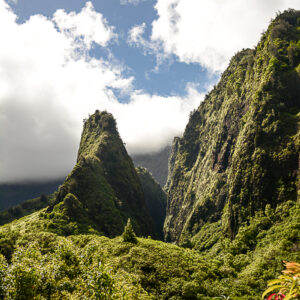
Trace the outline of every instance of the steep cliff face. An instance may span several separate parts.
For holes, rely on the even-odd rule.
[[[211,224],[232,238],[237,233],[239,226],[257,211],[264,210],[268,203],[273,209],[280,203],[289,200],[297,201],[297,183],[299,171],[299,156],[300,60],[300,12],[291,10],[278,16],[271,24],[258,45],[254,50],[246,49],[235,55],[232,59],[228,68],[223,74],[219,83],[206,97],[197,110],[192,113],[182,138],[176,138],[170,162],[171,173],[166,186],[168,195],[167,214],[164,227],[166,241],[182,242],[187,238],[195,236],[204,225]]]
[[[175,137],[173,141],[171,150],[170,155],[168,161],[168,175],[166,183],[164,187],[165,190],[168,191],[170,187],[172,179],[173,173],[174,168],[176,159],[178,152],[180,142],[180,138],[179,137]]]
[[[85,121],[78,154],[77,163],[59,190],[55,200],[48,210],[48,212],[59,210],[54,206],[59,205],[59,209],[65,213],[68,217],[80,223],[88,223],[96,230],[103,233],[108,236],[115,236],[121,234],[128,218],[131,218],[134,227],[137,234],[142,235],[154,234],[151,220],[147,210],[142,189],[141,184],[131,159],[128,155],[126,150],[116,128],[116,123],[112,115],[106,112],[97,112]]]

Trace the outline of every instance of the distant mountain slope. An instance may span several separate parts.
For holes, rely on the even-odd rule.
[[[229,66],[223,74],[219,83],[206,97],[197,110],[193,112],[187,125],[183,137],[175,139],[171,159],[171,173],[167,184],[168,200],[166,221],[164,227],[166,240],[182,242],[201,233],[209,232],[209,224],[232,238],[236,235],[241,224],[260,211],[264,211],[268,204],[274,209],[280,204],[288,200],[296,201],[299,196],[299,182],[300,110],[300,12],[291,10],[278,16],[271,24],[258,45],[254,50],[246,49],[237,54],[232,58]]]
[[[47,196],[43,194],[40,197],[24,201],[17,205],[11,207],[6,210],[0,212],[0,225],[3,225],[25,216],[42,209],[48,206],[49,205],[51,200],[53,199],[54,195]]]
[[[39,198],[23,201],[17,205],[13,206],[6,210],[0,212],[0,225],[2,225],[32,213],[50,205],[49,211],[53,210],[55,205],[63,206],[57,211],[64,211],[70,215],[70,210],[65,208],[65,206],[78,206],[76,210],[83,210],[81,215],[86,223],[91,218],[94,227],[98,229],[97,223],[101,220],[93,221],[99,217],[98,212],[93,206],[99,201],[98,205],[107,205],[111,211],[106,211],[107,215],[102,216],[103,221],[101,228],[105,234],[110,235],[110,230],[106,230],[102,228],[118,226],[123,229],[125,216],[133,218],[133,222],[140,218],[139,213],[142,217],[147,209],[145,221],[149,216],[146,217],[148,210],[155,226],[155,232],[154,236],[163,239],[163,226],[166,208],[166,195],[159,184],[154,180],[152,176],[145,168],[141,167],[136,168],[137,176],[132,168],[132,163],[128,155],[124,151],[125,149],[119,137],[115,127],[114,121],[111,115],[97,112],[95,118],[91,117],[86,123],[79,149],[77,165],[65,182],[60,188],[59,192],[47,197],[44,194]],[[96,156],[95,161],[101,160],[101,168],[97,169],[97,163],[91,167],[95,170],[90,170],[85,158]],[[126,213],[130,206],[129,202],[134,200],[141,201],[136,207],[136,216]],[[113,195],[114,203],[106,204],[107,196]],[[84,207],[92,206],[90,217],[84,211]],[[43,188],[43,184],[38,183],[31,186]],[[81,194],[79,198],[84,200],[83,207],[78,198],[77,194]],[[78,165],[82,160],[86,165],[79,167]],[[124,216],[119,215],[119,210],[124,210]],[[64,202],[66,196],[68,204],[58,204]],[[100,123],[106,121],[106,126]],[[80,186],[75,188],[75,182]],[[143,207],[145,200],[147,208]],[[79,177],[79,170],[83,170]],[[113,216],[114,220],[108,220]],[[119,200],[123,198],[123,203]],[[140,226],[135,223],[135,227]],[[103,132],[108,131],[106,135]]]
[[[134,163],[136,167],[141,166],[145,168],[150,171],[150,172],[158,183],[162,186],[163,188],[165,184],[167,179],[168,173],[168,161],[171,149],[171,148],[172,147],[168,146],[158,152],[146,154],[133,155],[131,156]]]
[[[157,181],[155,181],[150,172],[146,169],[142,167],[137,167],[136,170],[141,182],[144,193],[145,201],[149,211],[149,213],[155,225],[156,231],[159,239],[163,240],[163,226],[166,214],[166,201],[167,203],[166,194],[162,188]]]
[[[136,170],[142,186],[145,201],[151,218],[155,227],[156,237],[163,240],[163,226],[166,213],[166,194],[163,190],[161,186],[155,181],[151,174],[148,170],[142,167],[138,167]],[[56,196],[55,193],[49,196],[43,195],[37,198],[24,201],[17,205],[13,206],[6,210],[0,212],[0,225],[3,225],[20,218],[47,207],[52,203]]]
[[[10,207],[17,205],[26,200],[31,199],[38,197],[42,194],[46,195],[51,194],[57,190],[59,185],[65,180],[63,179],[52,180],[54,181],[40,182],[26,183],[22,183],[0,184],[0,210],[4,210]]]

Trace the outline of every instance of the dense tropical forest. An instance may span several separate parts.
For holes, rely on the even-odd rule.
[[[120,137],[114,117],[106,111],[97,111],[84,122],[76,165],[56,192],[27,201],[0,213],[0,299],[246,299],[299,299],[300,295],[300,221],[299,166],[300,162],[300,11],[289,10],[278,15],[263,34],[256,48],[243,50],[235,55],[218,83],[195,111],[191,112],[190,118],[182,137],[175,137],[170,154],[168,177],[165,187],[161,187],[148,170],[142,167],[135,167]]]

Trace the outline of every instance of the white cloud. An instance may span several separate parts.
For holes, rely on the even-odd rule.
[[[68,14],[64,10],[60,9],[56,11],[53,17],[53,20],[56,24],[60,30],[62,32],[73,41],[78,42],[82,42],[86,45],[83,46],[90,48],[93,41],[94,42],[102,46],[106,46],[107,44],[115,35],[113,32],[113,28],[109,26],[106,21],[101,14],[96,12],[91,2],[87,2],[86,5],[79,14],[72,12]]]
[[[117,117],[120,134],[127,144],[127,148],[130,153],[142,153],[156,151],[171,143],[174,137],[181,134],[188,121],[189,114],[194,108],[198,107],[204,96],[191,87],[187,87],[187,95],[183,97],[176,96],[164,97],[136,92],[131,96],[131,102],[127,105],[119,106],[114,110]],[[135,120],[131,122],[128,120]]]
[[[143,35],[145,31],[146,25],[145,23],[140,24],[142,25],[137,25],[133,27],[129,30],[129,42],[135,44],[140,44],[140,43],[144,44],[144,39],[143,41],[142,35]]]
[[[153,22],[151,39],[153,43],[162,42],[163,49],[166,54],[175,54],[181,62],[189,63],[193,62],[198,63],[214,72],[224,71],[230,59],[235,53],[243,48],[253,47],[258,41],[263,30],[267,28],[271,18],[275,17],[276,12],[285,10],[289,8],[300,9],[300,0],[182,0],[158,0],[155,7],[158,14],[158,19]]]
[[[129,150],[133,152],[157,150],[183,131],[190,110],[199,105],[202,96],[190,87],[186,97],[167,97],[151,96],[139,91],[133,90],[133,78],[124,76],[122,67],[110,61],[92,58],[87,53],[94,42],[104,46],[114,37],[113,28],[109,26],[101,14],[95,11],[89,2],[80,13],[68,13],[59,10],[51,20],[39,15],[32,16],[25,24],[17,24],[15,15],[4,1],[0,0],[0,29],[0,38],[1,42],[0,55],[0,182],[7,182],[27,180],[40,180],[56,178],[67,174],[75,163],[82,125],[82,120],[97,109],[110,111],[116,116],[120,133]],[[110,88],[118,89],[124,93],[133,93],[128,104],[119,103]]]
[[[127,43],[131,46],[133,46],[139,48],[143,51],[143,55],[154,55],[156,58],[156,65],[153,70],[150,71],[152,72],[158,72],[160,66],[170,60],[169,54],[165,53],[163,50],[162,44],[160,40],[154,41],[150,41],[143,37],[146,27],[146,23],[141,23],[143,24],[133,26],[128,32],[128,36]],[[148,74],[145,75],[148,76]]]
[[[150,41],[146,40],[143,36],[145,32],[146,27],[146,23],[141,23],[143,24],[133,26],[129,31],[128,34],[128,41],[127,41],[129,45],[137,47],[142,49],[144,54],[145,55],[150,54],[154,54],[159,55],[160,53],[160,47],[159,43],[157,43]]]

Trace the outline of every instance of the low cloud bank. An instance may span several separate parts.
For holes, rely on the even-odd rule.
[[[133,85],[134,78],[124,76],[122,67],[113,61],[89,57],[89,52],[95,43],[109,50],[109,45],[118,39],[117,34],[101,14],[95,11],[92,3],[88,1],[80,13],[67,13],[63,10],[58,10],[50,20],[40,15],[32,16],[25,24],[17,24],[15,15],[4,0],[0,0],[0,27],[6,29],[0,31],[0,145],[0,183],[23,181],[47,180],[65,176],[72,168],[75,162],[82,128],[82,120],[97,109],[111,111],[117,120],[120,134],[131,153],[157,151],[171,141],[174,135],[181,134],[188,119],[189,112],[199,104],[203,96],[191,87],[187,87],[187,95],[183,97],[164,97],[146,94],[142,91],[134,90]],[[129,103],[119,103],[112,90],[116,90],[129,96]]]
[[[259,40],[263,30],[266,30],[271,19],[275,17],[276,12],[285,10],[289,8],[300,9],[300,0],[247,0],[247,1],[235,0],[158,0],[155,6],[157,11],[158,17],[152,24],[152,31],[151,40],[154,45],[160,43],[161,48],[157,55],[161,56],[162,52],[166,55],[175,54],[179,61],[189,63],[198,63],[213,72],[222,72],[226,67],[230,59],[235,53],[243,48],[251,48],[255,46]]]

